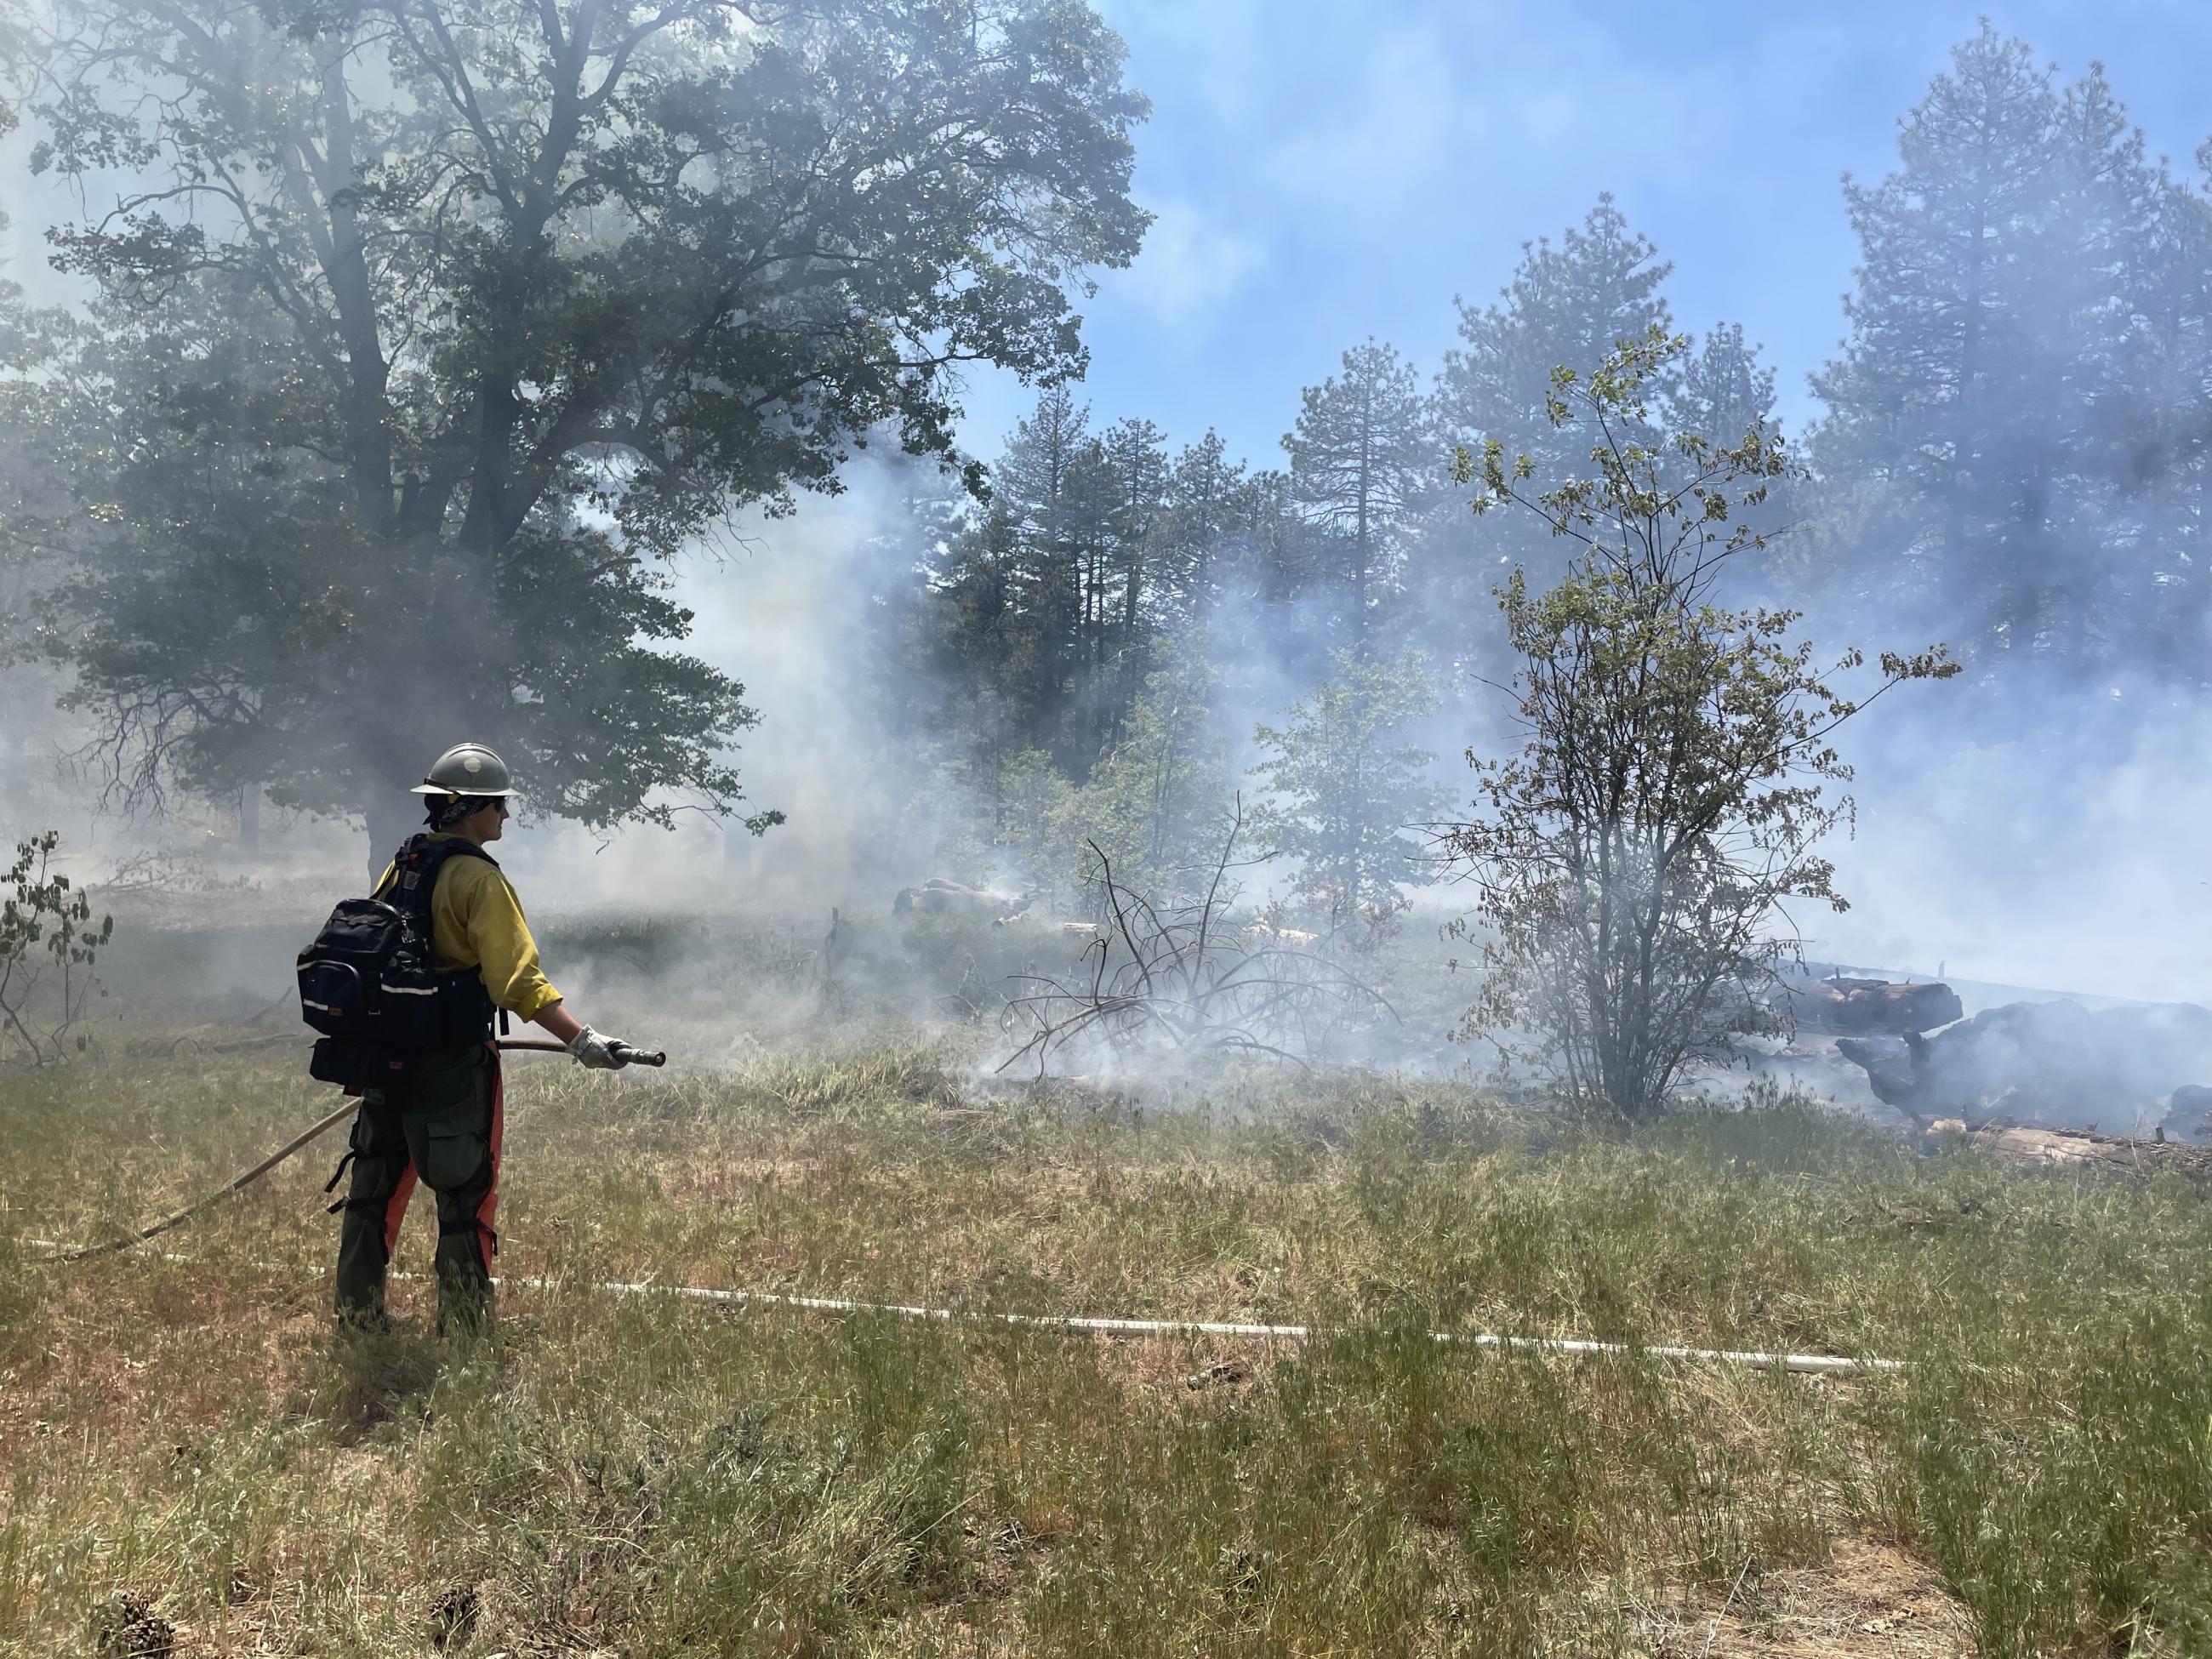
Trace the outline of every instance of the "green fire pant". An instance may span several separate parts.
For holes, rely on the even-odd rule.
[[[503,1115],[500,1060],[496,1049],[488,1043],[433,1053],[378,1074],[363,1091],[347,1156],[352,1172],[343,1220],[336,1279],[336,1309],[341,1323],[379,1324],[383,1319],[386,1273],[405,1209],[418,1177],[436,1196],[439,1228],[435,1260],[440,1331],[479,1331],[488,1327],[491,1311],[490,1265],[497,1246],[494,1227]]]

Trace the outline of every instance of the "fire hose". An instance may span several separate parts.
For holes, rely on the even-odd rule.
[[[357,1097],[349,1097],[343,1105],[218,1188],[145,1228],[109,1241],[52,1254],[37,1259],[50,1262],[72,1262],[119,1251],[148,1241],[185,1223],[223,1199],[246,1188],[283,1164],[335,1127],[355,1115],[360,1105]],[[661,1067],[667,1062],[665,1051],[646,1051],[617,1042],[610,1046],[624,1064]],[[554,1041],[501,1039],[495,1045],[502,1051],[568,1053],[566,1045]]]

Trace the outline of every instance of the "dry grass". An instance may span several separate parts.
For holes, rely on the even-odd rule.
[[[169,1206],[252,1160],[319,1100],[281,1054],[157,1051],[0,1083],[0,1651],[95,1653],[100,1604],[119,1588],[145,1592],[197,1654],[1899,1654],[2195,1651],[2211,1623],[2211,1305],[2197,1283],[2212,1222],[2194,1190],[1922,1157],[1864,1127],[1790,1109],[1677,1121],[1626,1142],[1522,1121],[1455,1085],[1369,1079],[1228,1078],[1168,1111],[1065,1088],[975,1096],[969,1055],[917,1041],[757,1056],[737,1070],[611,1078],[514,1064],[501,1267],[552,1284],[504,1297],[495,1343],[457,1349],[428,1340],[421,1286],[397,1287],[398,1334],[365,1347],[326,1334],[325,1159],[312,1155],[175,1240],[182,1261],[142,1253],[53,1271],[21,1260],[23,1237],[86,1237]],[[1301,1346],[1163,1338],[1117,1341],[607,1297],[592,1281],[648,1278],[983,1308],[1313,1322],[1335,1334]],[[1907,1376],[1843,1383],[1681,1366],[1439,1351],[1417,1334],[1433,1327],[1905,1355]],[[400,1265],[426,1266],[429,1229],[415,1218]]]

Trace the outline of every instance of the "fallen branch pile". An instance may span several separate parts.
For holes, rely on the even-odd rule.
[[[1097,861],[1098,903],[1105,920],[1100,937],[1085,947],[1079,975],[1017,975],[1015,984],[1029,988],[1009,999],[1001,1024],[1014,1045],[997,1070],[1032,1062],[1042,1078],[1055,1056],[1073,1048],[1090,1055],[1146,1052],[1187,1056],[1202,1054],[1263,1055],[1298,1064],[1331,1057],[1340,1039],[1400,1017],[1386,999],[1332,958],[1269,930],[1232,928],[1225,915],[1235,896],[1227,882],[1243,822],[1241,808],[1229,831],[1201,901],[1165,905],[1121,885],[1103,848],[1086,841]]]

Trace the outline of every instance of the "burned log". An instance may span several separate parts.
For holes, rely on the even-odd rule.
[[[2116,1136],[2081,1130],[2056,1130],[2012,1125],[1989,1125],[1972,1129],[1958,1119],[1932,1122],[1923,1133],[1931,1151],[1958,1141],[2007,1162],[2031,1165],[2091,1168],[2107,1173],[2143,1176],[2172,1170],[2201,1179],[2212,1179],[2212,1148],[2167,1139]]]
[[[1958,996],[1948,985],[1940,982],[1899,983],[1859,977],[1789,981],[1784,988],[1800,1031],[1900,1036],[1932,1030],[1962,1018],[1965,1010]]]
[[[998,922],[1022,915],[1028,910],[1033,896],[971,887],[941,878],[931,878],[921,887],[902,889],[895,896],[892,907],[893,916],[903,916],[917,913],[977,918]]]
[[[2155,1125],[2173,1139],[2197,1139],[2211,1096],[2200,1091],[2201,1080],[2212,1076],[2212,1011],[2190,1005],[2136,1006],[2093,1012],[2070,1001],[2011,1004],[1979,1013],[1931,1036],[1852,1036],[1838,1039],[1838,1053],[1863,1068],[1875,1096],[1925,1126],[1938,1120],[1958,1119],[1971,1130],[1993,1124],[2148,1135]]]

